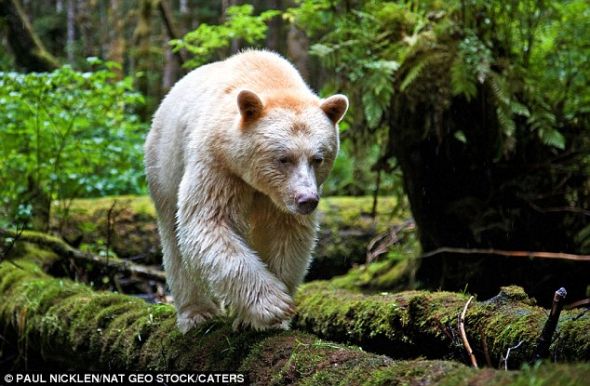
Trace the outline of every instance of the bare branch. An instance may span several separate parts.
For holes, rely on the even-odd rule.
[[[508,361],[511,351],[514,350],[518,349],[521,346],[524,341],[521,340],[517,345],[513,346],[508,348],[506,354],[502,359],[501,361],[504,363],[504,368],[507,372],[508,368]]]
[[[590,255],[581,255],[557,252],[535,251],[520,251],[491,249],[477,249],[446,247],[442,247],[426,253],[418,257],[420,259],[434,256],[439,254],[446,253],[469,254],[476,254],[497,255],[511,257],[540,258],[545,259],[566,260],[582,262],[590,262]]]
[[[471,363],[474,368],[478,368],[477,361],[472,349],[467,338],[464,325],[466,312],[468,307],[470,303],[475,297],[471,296],[466,303],[461,314],[459,318],[459,329],[462,340],[467,353],[470,359]]]

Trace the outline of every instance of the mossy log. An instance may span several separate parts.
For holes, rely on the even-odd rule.
[[[38,232],[30,231],[26,231],[19,233],[0,228],[0,237],[16,239],[21,242],[32,243],[47,250],[51,251],[61,257],[70,259],[78,263],[85,265],[89,264],[97,266],[108,272],[115,273],[121,273],[127,275],[133,275],[140,278],[159,281],[164,283],[166,280],[166,276],[162,269],[136,264],[131,261],[118,258],[111,258],[94,255],[91,253],[81,251],[72,247],[60,238],[50,235]]]
[[[50,277],[41,268],[48,260],[60,258],[52,252],[32,247],[18,250],[26,250],[27,256],[0,262],[0,327],[4,337],[3,346],[13,342],[25,356],[38,356],[55,370],[62,366],[72,369],[95,370],[151,370],[240,371],[245,373],[251,383],[269,385],[274,384],[341,385],[440,384],[444,385],[481,384],[491,385],[524,384],[533,379],[549,384],[583,384],[590,376],[590,364],[559,365],[553,364],[531,367],[519,372],[487,369],[477,370],[456,362],[436,360],[395,361],[388,357],[365,352],[356,348],[324,341],[312,335],[296,331],[258,333],[250,331],[234,333],[226,320],[217,319],[183,336],[175,327],[174,310],[171,306],[149,304],[139,299],[115,293],[94,291],[87,286],[68,280]]]
[[[367,295],[338,288],[333,283],[326,281],[317,281],[303,285],[295,297],[298,310],[294,323],[295,328],[303,329],[327,339],[359,345],[365,349],[398,358],[408,358],[420,355],[430,358],[450,358],[466,362],[466,352],[459,335],[458,318],[468,299],[468,295],[449,292],[412,291]],[[511,350],[508,367],[516,368],[532,359],[538,338],[547,319],[548,311],[535,305],[519,286],[503,287],[499,295],[486,301],[472,302],[467,311],[465,325],[467,336],[479,362],[498,366],[508,349],[522,342],[518,349]],[[550,349],[552,359],[558,361],[590,361],[590,314],[584,310],[572,310],[561,313],[557,333]]]
[[[52,212],[56,214],[52,220],[52,229],[70,242],[92,244],[101,248],[107,245],[121,258],[134,258],[141,257],[144,264],[160,263],[161,258],[154,206],[148,196],[117,196],[105,198],[73,200],[66,213],[57,206]],[[307,280],[323,279],[346,273],[351,266],[364,262],[368,241],[397,221],[393,216],[396,201],[394,197],[380,197],[376,218],[372,218],[370,214],[373,202],[371,197],[328,197],[321,199],[319,208],[321,225],[318,244],[314,253],[314,260],[310,268]]]

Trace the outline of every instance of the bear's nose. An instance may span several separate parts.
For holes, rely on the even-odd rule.
[[[314,211],[317,206],[319,201],[319,197],[317,193],[307,194],[302,194],[297,197],[297,204],[298,212],[302,214],[308,214]]]

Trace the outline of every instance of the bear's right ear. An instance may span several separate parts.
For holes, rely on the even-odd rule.
[[[336,124],[341,121],[345,114],[348,108],[348,99],[345,95],[337,94],[326,99],[321,103],[320,107],[332,122]]]
[[[243,90],[239,92],[237,97],[237,101],[241,116],[244,123],[249,123],[254,121],[260,117],[262,113],[263,108],[263,104],[261,100],[256,93],[248,90]]]

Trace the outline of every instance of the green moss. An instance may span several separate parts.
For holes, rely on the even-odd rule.
[[[373,198],[368,196],[363,197],[328,197],[320,199],[319,209],[321,213],[322,222],[327,228],[332,229],[335,227],[342,229],[372,226],[379,232],[387,229],[394,221],[393,215],[397,207],[397,199],[394,197],[379,197],[377,215],[374,220],[370,215],[373,203]]]
[[[285,332],[268,338],[254,346],[247,358],[242,364],[240,370],[247,372],[252,383],[270,385],[300,384],[305,385],[346,384],[353,379],[359,380],[359,374],[367,374],[377,368],[385,366],[391,362],[388,358],[371,355],[368,355],[360,350],[320,340],[313,336],[294,332]]]
[[[403,289],[407,289],[410,285],[411,276],[415,263],[411,259],[399,260],[385,259],[385,260],[354,267],[344,275],[333,278],[330,282],[336,287],[353,291],[357,291],[361,290],[365,293],[380,291],[394,291]]]
[[[387,347],[393,347],[408,356],[415,351],[415,347],[407,335],[398,332],[407,324],[407,315],[402,298],[396,300],[390,296],[380,295],[369,297],[334,288],[329,282],[314,282],[302,286],[296,297],[299,312],[293,322],[297,327],[302,328],[326,338],[359,344],[368,349],[383,352]]]

